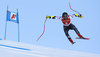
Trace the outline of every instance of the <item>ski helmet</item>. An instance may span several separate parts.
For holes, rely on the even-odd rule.
[[[68,15],[67,11],[66,13],[65,11],[62,15],[62,17],[67,17]]]

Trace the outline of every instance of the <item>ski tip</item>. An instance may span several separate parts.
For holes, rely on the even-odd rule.
[[[75,38],[78,39],[80,38]]]
[[[86,38],[86,40],[89,40],[91,38]]]
[[[82,38],[76,37],[76,39],[80,39]]]
[[[76,37],[76,39],[82,39],[89,40],[91,38],[82,38]]]

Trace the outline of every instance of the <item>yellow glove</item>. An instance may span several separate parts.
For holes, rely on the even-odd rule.
[[[55,19],[56,16],[48,16],[47,14],[46,19],[49,18]]]
[[[46,19],[50,17],[48,16],[47,14]]]
[[[79,17],[82,18],[84,17],[80,14]]]
[[[75,14],[73,14],[77,17],[83,18],[84,17],[80,14],[81,15]]]

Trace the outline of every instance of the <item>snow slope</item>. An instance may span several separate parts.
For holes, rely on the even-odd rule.
[[[15,42],[6,40],[0,40],[0,57],[100,57],[100,54],[96,54],[81,52],[67,50],[64,50],[52,48],[43,47],[29,44],[19,42]]]

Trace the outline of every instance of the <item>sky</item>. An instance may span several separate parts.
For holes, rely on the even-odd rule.
[[[100,26],[99,17],[100,13],[99,15],[100,10],[99,5],[100,5],[99,0],[74,0],[76,1],[70,0],[37,0],[0,0],[0,32],[0,38],[4,39],[5,31],[6,19],[7,11],[7,7],[8,5],[8,10],[13,12],[17,12],[17,8],[18,9],[19,15],[20,38],[20,42],[36,45],[47,47],[62,49],[67,50],[79,51],[84,52],[100,54],[100,44],[99,46],[100,41],[99,34],[100,30],[99,24]],[[62,20],[47,19],[47,21],[45,27],[45,32],[44,34],[38,42],[36,42],[37,38],[41,35],[43,31],[44,23],[46,15],[48,15],[61,16],[63,12],[67,12],[69,15],[77,13],[73,11],[69,8],[69,5],[68,3],[69,1],[73,9],[78,11],[79,12],[83,15],[83,18],[80,18],[76,17],[71,19],[71,21],[78,29],[81,34],[85,37],[90,38],[90,40],[82,40],[76,39],[74,38],[78,37],[74,31],[73,30],[69,31],[69,33],[74,42],[76,42],[73,46],[68,40],[63,30],[63,25],[61,21]],[[18,41],[18,24],[13,22],[7,22],[7,34],[6,36],[7,40]]]

